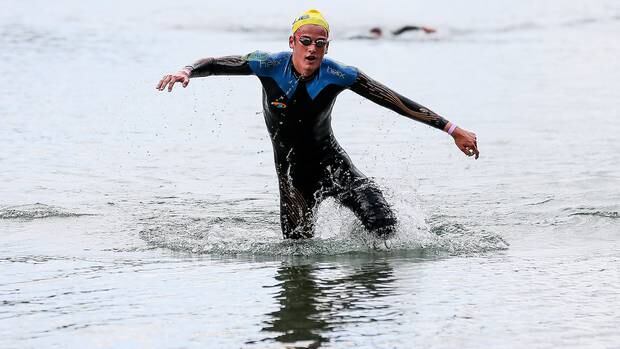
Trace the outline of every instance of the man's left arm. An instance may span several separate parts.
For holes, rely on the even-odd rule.
[[[449,133],[454,139],[457,146],[465,155],[479,157],[476,135],[474,133],[458,127],[444,118],[425,107],[397,93],[359,71],[357,78],[349,88],[354,92],[378,104],[394,111],[409,118],[426,124]]]

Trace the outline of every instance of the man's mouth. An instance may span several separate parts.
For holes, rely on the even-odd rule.
[[[305,59],[311,62],[314,62],[316,60],[316,56],[312,55],[308,56],[306,56]]]

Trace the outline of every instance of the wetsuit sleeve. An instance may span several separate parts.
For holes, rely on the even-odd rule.
[[[448,122],[447,120],[430,110],[404,97],[378,82],[370,78],[362,72],[360,70],[356,79],[349,88],[354,92],[380,105],[390,109],[398,113],[407,117],[421,122],[436,128],[443,130]]]
[[[248,62],[247,55],[245,56],[228,56],[216,58],[207,58],[199,60],[191,65],[185,67],[191,70],[190,78],[199,77],[205,77],[211,75],[249,75],[253,74]]]

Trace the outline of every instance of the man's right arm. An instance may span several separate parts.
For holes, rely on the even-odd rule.
[[[167,88],[170,93],[175,83],[180,82],[184,88],[188,86],[190,78],[201,77],[205,77],[211,75],[247,75],[254,74],[248,63],[247,56],[227,56],[218,58],[207,58],[199,60],[192,64],[187,66],[175,73],[167,74],[161,79],[156,87],[157,90],[162,91]]]
[[[185,67],[184,70],[189,70],[189,78],[198,77],[205,77],[211,75],[249,75],[253,73],[248,63],[247,56],[225,56],[227,57],[213,58],[207,58],[199,60],[193,64]]]

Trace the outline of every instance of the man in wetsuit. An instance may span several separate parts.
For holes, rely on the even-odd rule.
[[[184,88],[188,85],[191,78],[213,75],[256,75],[263,86],[263,108],[265,121],[271,138],[279,183],[280,197],[281,226],[285,238],[295,239],[312,237],[317,205],[324,197],[331,196],[354,212],[366,229],[380,237],[388,238],[395,231],[397,220],[378,187],[353,165],[349,157],[334,138],[331,126],[331,112],[338,94],[347,89],[405,116],[445,131],[453,137],[458,148],[468,156],[479,156],[475,134],[460,128],[426,108],[402,96],[369,77],[355,67],[347,66],[323,57],[328,51],[329,25],[317,10],[309,10],[294,21],[288,43],[293,52],[269,53],[257,51],[244,56],[232,56],[202,59],[176,73],[165,75],[155,89],[171,91],[175,83],[180,82]]]

